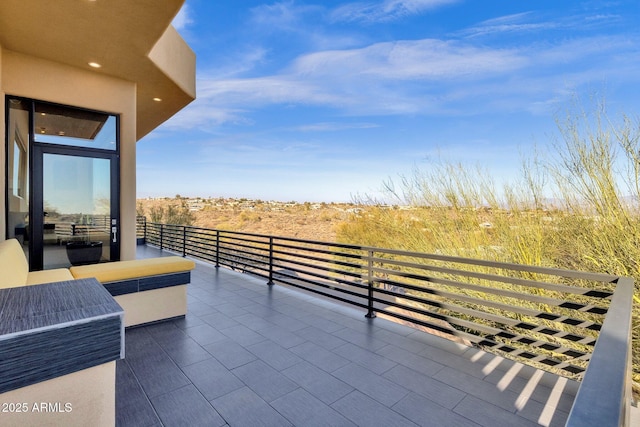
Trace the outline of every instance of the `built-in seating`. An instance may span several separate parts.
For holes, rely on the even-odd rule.
[[[0,288],[7,288],[30,285],[69,280],[73,280],[74,278],[68,269],[56,269],[34,272],[29,272],[29,266],[21,245],[16,239],[10,239],[0,242],[0,271],[3,271],[0,275]]]
[[[186,287],[190,280],[190,272],[195,266],[194,262],[178,256],[163,257],[77,266],[71,267],[70,271],[75,279],[90,278],[96,278],[106,288],[125,311],[125,326],[133,326],[182,316],[186,315],[187,306]]]
[[[28,263],[20,244],[15,238],[0,242],[0,269],[3,273],[0,277],[0,288],[7,288],[87,278],[95,278],[106,288],[125,311],[125,326],[133,326],[182,316],[186,315],[186,287],[190,280],[190,272],[195,266],[194,262],[178,256],[173,256],[115,262],[31,272],[28,271]]]

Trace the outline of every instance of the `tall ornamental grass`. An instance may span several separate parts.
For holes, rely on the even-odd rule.
[[[557,119],[558,133],[544,152],[533,152],[523,158],[520,176],[513,182],[498,184],[488,171],[480,167],[445,161],[432,161],[427,168],[415,169],[411,175],[384,184],[387,200],[394,200],[389,204],[369,199],[359,200],[369,205],[364,212],[354,216],[338,228],[338,239],[342,242],[549,267],[597,272],[634,277],[635,283],[633,326],[633,373],[636,386],[640,379],[640,266],[640,120],[625,115],[612,120],[607,114],[603,104],[599,104],[589,112],[576,107]]]

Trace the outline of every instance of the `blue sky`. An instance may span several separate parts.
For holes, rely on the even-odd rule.
[[[572,97],[605,99],[610,113],[638,116],[640,98],[640,6],[637,0],[604,1],[596,0],[395,0],[333,1],[230,1],[188,0],[173,23],[197,55],[197,100],[138,143],[138,197],[161,196],[241,197],[285,201],[350,201],[357,195],[377,195],[384,181],[411,173],[412,168],[427,168],[434,158],[481,166],[499,181],[519,175],[520,159],[537,145],[543,148],[557,133],[555,118],[571,107]]]

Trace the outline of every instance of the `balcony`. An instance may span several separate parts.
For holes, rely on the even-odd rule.
[[[630,425],[630,312],[633,283],[628,279],[595,274],[554,270],[359,247],[156,224],[141,224],[139,258],[177,252],[199,260],[189,288],[189,309],[187,317],[126,331],[126,358],[117,363],[117,425],[438,425],[492,426],[563,425]],[[511,306],[511,322],[504,306],[467,294],[453,295],[452,287],[472,288],[488,281],[552,291],[553,298],[538,291],[518,292],[519,301],[534,300],[537,311],[525,304]],[[499,274],[451,267],[454,262],[467,266],[494,268]],[[515,298],[515,290],[497,287],[488,292]],[[585,282],[598,282],[599,289],[584,287]],[[453,316],[454,309],[465,315]]]

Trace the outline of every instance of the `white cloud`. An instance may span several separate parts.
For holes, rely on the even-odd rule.
[[[252,22],[253,25],[261,25],[268,28],[282,30],[298,29],[305,15],[311,12],[321,10],[316,6],[303,6],[297,5],[292,1],[285,1],[267,5],[263,5],[256,7],[251,10]]]
[[[368,23],[393,21],[408,16],[422,13],[431,9],[450,4],[455,3],[460,0],[385,0],[374,2],[361,2],[349,3],[335,9],[331,14],[331,18],[335,21],[343,21],[352,22],[356,21]]]
[[[444,41],[432,39],[377,43],[361,49],[319,52],[303,56],[294,63],[294,71],[300,75],[333,76],[337,78],[350,79],[373,78],[387,80],[445,79],[454,79],[462,77],[481,77],[486,74],[507,72],[523,66],[527,60],[515,50],[497,49],[474,46],[453,41]]]
[[[308,132],[325,132],[340,131],[352,129],[365,129],[376,128],[380,125],[373,123],[353,123],[331,122],[322,122],[320,123],[316,123],[299,126],[293,129],[297,131]]]
[[[226,58],[220,60],[221,64],[216,66],[216,78],[224,79],[238,76],[242,74],[253,70],[258,66],[266,62],[269,51],[266,49],[259,46],[255,46],[243,51],[235,51]]]
[[[199,86],[198,96],[213,101],[222,100],[229,105],[257,105],[287,103],[318,104],[332,104],[342,100],[330,91],[313,82],[300,79],[292,75],[278,75],[273,76],[254,78],[220,80],[216,79],[203,79]]]
[[[623,81],[637,80],[632,73],[640,65],[634,53],[636,43],[627,37],[590,37],[567,40],[556,44],[534,43],[509,49],[499,49],[463,41],[447,41],[432,39],[378,43],[359,49],[329,50],[302,55],[275,74],[251,78],[237,78],[231,73],[222,78],[219,74],[202,72],[198,85],[198,99],[169,123],[174,127],[211,127],[226,123],[250,125],[253,112],[269,107],[308,106],[328,108],[343,116],[363,117],[369,115],[426,114],[471,114],[475,111],[538,110],[570,89],[592,85],[600,86],[605,78]],[[315,130],[331,129],[333,123],[316,124]]]
[[[160,127],[163,130],[172,130],[195,129],[208,130],[217,126],[228,123],[239,124],[249,124],[252,122],[245,117],[249,110],[237,108],[231,106],[213,105],[211,101],[203,98],[199,98],[178,113]]]
[[[528,33],[555,30],[576,30],[585,31],[602,26],[613,26],[619,24],[622,19],[620,15],[610,14],[577,14],[551,20],[546,20],[538,14],[531,12],[525,12],[516,14],[508,15],[483,21],[471,27],[457,33],[461,37],[475,37],[495,35],[503,35],[507,33]]]
[[[310,105],[331,107],[350,115],[415,113],[435,109],[434,95],[443,89],[436,87],[445,82],[463,83],[499,76],[527,66],[528,59],[517,51],[475,47],[461,43],[427,40],[378,43],[364,48],[326,51],[301,56],[278,74],[253,78],[245,78],[221,77],[218,73],[202,77],[198,83],[198,98],[181,117],[180,122],[191,124],[211,113],[210,123],[239,123],[243,111],[261,108],[268,105]]]
[[[560,23],[551,21],[547,22],[531,22],[536,18],[532,12],[521,13],[503,16],[483,21],[469,28],[459,32],[458,35],[465,37],[474,37],[485,36],[494,34],[532,32],[535,31],[548,30],[560,27]]]
[[[174,18],[172,24],[177,30],[181,30],[186,28],[186,27],[194,22],[190,15],[190,8],[185,3],[178,13]]]

